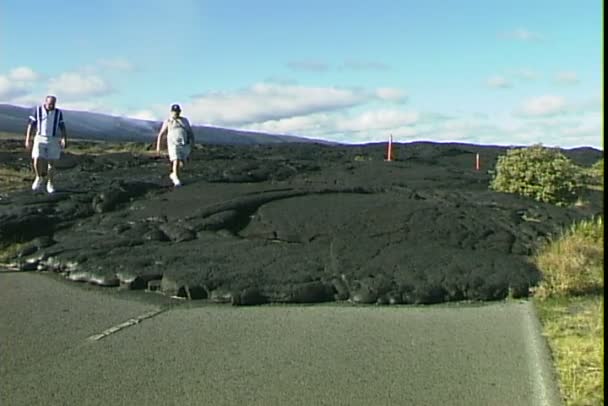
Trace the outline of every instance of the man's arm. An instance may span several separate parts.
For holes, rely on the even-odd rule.
[[[157,153],[160,153],[160,145],[163,135],[167,132],[168,126],[168,125],[167,121],[164,121],[162,126],[158,134],[157,139],[156,149]]]
[[[29,149],[31,145],[32,131],[34,127],[32,123],[28,123],[25,136],[25,147]]]
[[[28,150],[29,149],[31,145],[32,132],[35,127],[37,124],[36,113],[35,109],[29,117],[28,125],[27,125],[25,137],[25,146]]]
[[[63,119],[63,115],[61,111],[60,113],[58,126],[61,132],[61,140],[63,148],[67,148],[67,131],[64,120]]]
[[[188,143],[192,146],[194,146],[195,140],[195,138],[194,133],[190,124],[188,120],[186,118],[185,123],[186,121],[186,126],[188,137]]]

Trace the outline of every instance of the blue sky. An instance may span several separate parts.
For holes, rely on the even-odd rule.
[[[29,106],[40,102],[47,93],[57,94],[59,107],[158,120],[167,117],[170,103],[178,102],[192,123],[288,134],[353,143],[383,141],[391,134],[398,143],[417,140],[454,141],[508,145],[527,145],[538,143],[568,147],[586,145],[603,148],[603,37],[602,2],[586,0],[521,1],[425,0],[326,1],[232,0],[103,0],[92,2],[70,0],[40,1],[4,0],[0,5],[0,102]]]

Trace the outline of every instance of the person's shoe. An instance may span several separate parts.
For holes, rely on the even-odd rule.
[[[32,190],[35,191],[39,191],[42,185],[42,180],[40,177],[36,177],[32,185]]]
[[[169,176],[174,185],[174,186],[178,187],[181,186],[181,183],[179,179],[176,174],[172,173]]]
[[[181,186],[181,183],[178,177],[173,173],[172,172],[169,176],[174,185],[174,186],[178,187]]]
[[[55,189],[51,181],[48,181],[46,187],[47,193],[52,194],[55,192]]]

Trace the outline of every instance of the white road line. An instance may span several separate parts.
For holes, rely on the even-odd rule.
[[[529,364],[531,376],[534,382],[532,390],[538,403],[544,406],[563,405],[563,401],[560,394],[558,382],[553,365],[548,344],[542,334],[542,330],[536,309],[531,300],[526,303],[526,307],[524,317],[524,332],[527,337],[526,341],[528,353],[530,356]]]
[[[139,323],[144,320],[155,316],[161,313],[167,309],[156,309],[151,311],[150,311],[119,324],[111,327],[98,334],[93,335],[87,338],[87,340],[92,341],[97,341],[102,339],[121,330],[129,327]]]

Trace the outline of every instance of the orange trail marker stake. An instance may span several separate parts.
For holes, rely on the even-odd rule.
[[[389,138],[387,150],[387,157],[386,161],[392,161],[392,135],[390,135]]]
[[[480,169],[480,157],[478,152],[476,155],[476,160],[475,167],[478,172]]]

